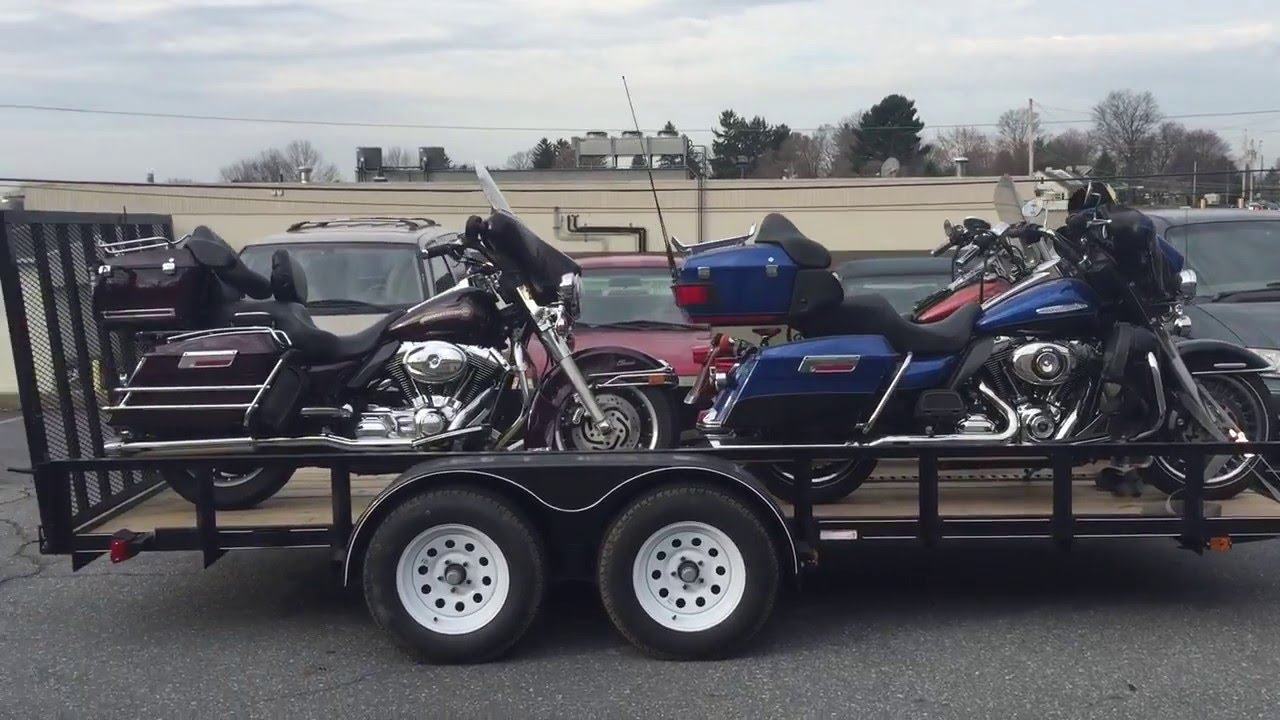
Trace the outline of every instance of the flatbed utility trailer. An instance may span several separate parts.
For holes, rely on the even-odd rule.
[[[781,584],[796,580],[840,544],[922,543],[927,546],[973,539],[1048,540],[1063,548],[1086,538],[1167,537],[1196,553],[1280,535],[1280,502],[1257,491],[1215,503],[1202,497],[1206,456],[1254,452],[1275,458],[1280,444],[1141,444],[1073,446],[771,447],[587,454],[562,452],[225,455],[179,458],[105,458],[102,441],[109,435],[96,410],[136,351],[132,338],[98,330],[86,299],[95,238],[168,233],[167,217],[122,218],[5,212],[0,227],[0,270],[40,514],[40,552],[69,555],[76,569],[106,554],[115,562],[158,551],[199,551],[207,567],[230,550],[253,548],[327,548],[344,583],[361,588],[375,621],[414,656],[437,662],[469,662],[496,658],[518,641],[535,616],[549,580],[578,577],[595,580],[612,623],[633,644],[656,657],[718,657],[738,650],[768,620]],[[1113,456],[1165,455],[1186,458],[1187,489],[1179,498],[1125,499],[1103,492],[1072,472],[1092,461]],[[327,475],[298,476],[279,494],[251,510],[219,511],[214,508],[212,467],[303,465],[327,470]],[[915,463],[915,480],[870,482],[840,503],[815,506],[805,492],[816,461],[864,457]],[[945,480],[947,464],[979,458],[1046,468],[1028,480]],[[799,493],[787,504],[770,495],[751,469],[762,462],[788,465]],[[198,485],[195,504],[178,497],[159,477],[163,468],[187,468]],[[353,467],[368,462],[401,471],[396,476],[353,477]]]

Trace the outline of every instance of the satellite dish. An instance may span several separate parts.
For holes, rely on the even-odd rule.
[[[889,157],[882,164],[880,173],[882,177],[895,177],[900,169],[901,165],[899,160],[893,157]]]

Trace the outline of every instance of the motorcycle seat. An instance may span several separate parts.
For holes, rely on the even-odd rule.
[[[302,360],[309,365],[329,364],[363,357],[371,353],[379,346],[387,328],[404,314],[404,310],[392,311],[369,327],[351,335],[338,335],[317,327],[305,306],[300,303],[273,301],[239,303],[234,309],[235,325],[269,325],[287,335],[292,346],[299,351]],[[263,323],[263,314],[268,321]]]
[[[897,352],[927,355],[959,352],[968,344],[981,309],[978,303],[967,304],[945,319],[934,323],[918,324],[898,313],[884,296],[869,294],[848,297],[838,306],[817,314],[807,320],[804,327],[799,328],[805,337],[810,338],[846,335],[882,335]]]
[[[762,220],[757,229],[753,240],[755,244],[773,245],[779,247],[801,268],[816,269],[826,269],[831,266],[832,258],[829,251],[821,244],[803,235],[793,223],[781,214],[771,213]]]
[[[232,311],[236,325],[262,325],[262,315],[266,315],[270,325],[286,334],[306,364],[324,364],[359,358],[369,354],[378,347],[388,327],[404,314],[404,310],[392,311],[366,329],[351,335],[338,335],[317,327],[306,308],[307,286],[305,275],[283,248],[273,253],[271,283],[275,299],[269,301],[238,304]]]

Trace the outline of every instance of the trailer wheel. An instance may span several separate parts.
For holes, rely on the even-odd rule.
[[[469,490],[449,489],[426,492],[401,504],[380,522],[368,546],[364,561],[363,583],[367,606],[376,623],[391,635],[396,643],[420,661],[438,663],[484,662],[503,654],[525,634],[540,608],[545,588],[545,553],[530,523],[512,507],[489,495]]]
[[[625,638],[649,655],[667,659],[701,659],[728,656],[748,642],[766,622],[776,601],[780,582],[778,550],[759,517],[740,501],[718,490],[695,486],[681,486],[652,492],[632,504],[608,529],[598,557],[597,578],[603,603],[613,623]]]

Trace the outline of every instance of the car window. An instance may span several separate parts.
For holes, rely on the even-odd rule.
[[[407,308],[425,299],[426,293],[417,247],[410,244],[325,242],[312,244],[266,245],[245,247],[240,256],[251,269],[268,276],[271,271],[271,257],[275,250],[285,247],[307,277],[309,305],[322,301],[348,300],[395,308]]]
[[[671,276],[668,270],[661,268],[594,268],[582,270],[582,307],[580,323],[588,325],[602,325],[641,320],[677,323],[688,322],[675,303],[671,288]]]
[[[428,260],[428,266],[430,275],[434,285],[434,291],[438,293],[448,289],[455,285],[456,281],[453,269],[446,261],[444,257],[436,257]]]
[[[1166,239],[1177,247],[1184,248],[1186,266],[1196,272],[1198,279],[1198,296],[1210,297],[1226,292],[1266,288],[1269,283],[1280,283],[1280,220],[1248,221],[1189,224],[1172,227],[1166,233]]]
[[[949,274],[913,274],[911,275],[896,275],[857,277],[846,278],[843,283],[846,296],[861,294],[876,294],[884,296],[899,313],[912,312],[917,301],[949,284],[953,280]]]

